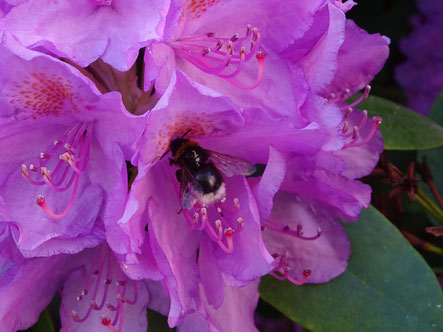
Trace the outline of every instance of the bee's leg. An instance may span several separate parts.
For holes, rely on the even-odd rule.
[[[179,165],[179,163],[174,159],[173,158],[169,158],[169,162],[170,166],[175,165]]]
[[[177,213],[177,214],[181,214],[181,213],[183,210],[183,208],[181,208]]]

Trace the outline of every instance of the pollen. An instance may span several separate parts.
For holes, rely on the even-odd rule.
[[[38,119],[51,116],[59,116],[68,102],[73,111],[77,111],[74,101],[78,98],[76,94],[72,92],[73,88],[71,81],[54,74],[50,75],[43,73],[33,73],[20,82],[14,82],[6,94],[10,104],[15,108],[20,110],[16,116],[16,119]]]

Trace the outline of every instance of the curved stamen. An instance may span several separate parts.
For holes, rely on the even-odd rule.
[[[258,62],[258,70],[256,80],[252,85],[248,86],[242,84],[237,82],[230,79],[226,79],[228,82],[235,86],[245,90],[251,90],[257,87],[260,83],[263,77],[264,71],[264,61],[266,57],[266,53],[262,52],[258,52],[256,55]]]
[[[86,170],[89,162],[90,145],[92,137],[91,131],[86,124],[77,124],[64,135],[62,140],[55,140],[50,153],[41,153],[39,157],[44,161],[40,162],[40,168],[30,164],[30,170],[35,171],[40,170],[43,181],[38,181],[32,180],[26,165],[21,165],[21,170],[22,176],[32,184],[40,186],[46,184],[53,190],[57,192],[64,192],[74,185],[69,202],[64,211],[58,214],[51,210],[47,205],[44,196],[39,195],[37,199],[37,203],[52,219],[60,219],[66,216],[72,207],[78,190],[80,177]],[[55,164],[55,169],[51,172],[48,167],[49,163],[57,153],[57,150],[65,148],[67,152],[59,155],[59,159]],[[67,151],[77,152],[76,156]],[[59,175],[59,173],[64,166],[63,172]],[[72,174],[68,177],[70,169]],[[62,144],[63,140],[67,142]],[[67,178],[67,182],[63,185]]]
[[[309,237],[304,236],[302,230],[302,225],[298,224],[296,230],[291,229],[288,225],[284,226],[283,227],[269,220],[267,220],[263,222],[263,226],[267,228],[276,232],[295,237],[302,240],[307,240],[309,241],[318,239],[322,234],[322,230],[321,228],[317,228],[317,234],[313,236]]]
[[[366,136],[366,138],[357,143],[359,136],[358,132],[355,137],[351,142],[344,145],[344,148],[349,148],[361,146],[369,142],[373,137],[382,121],[382,117],[374,117],[372,120],[372,125],[370,133]]]
[[[197,36],[182,37],[170,43],[177,53],[180,56],[204,72],[221,77],[233,85],[242,89],[250,90],[258,86],[263,77],[265,53],[261,52],[256,53],[259,47],[261,39],[259,30],[248,25],[244,36],[240,37],[238,33],[228,38],[216,37],[214,33],[209,33]],[[256,81],[250,86],[239,83],[233,80],[243,70],[245,63],[251,59],[254,54],[258,60],[258,71]],[[229,73],[224,73],[225,68],[231,65],[236,65],[235,69]],[[247,52],[247,41],[250,40],[250,50]],[[221,49],[225,47],[225,52]]]
[[[367,85],[363,93],[357,100],[352,103],[341,108],[343,110],[349,107],[353,108],[361,102],[368,97],[371,90],[371,86],[369,85]]]

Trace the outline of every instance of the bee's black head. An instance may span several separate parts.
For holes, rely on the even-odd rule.
[[[181,147],[190,140],[180,137],[171,141],[170,145],[170,149],[171,151],[173,156],[175,156],[176,153],[180,147]]]

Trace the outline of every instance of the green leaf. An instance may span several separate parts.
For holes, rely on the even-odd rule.
[[[441,171],[443,168],[443,147],[433,149],[424,151],[418,151],[418,161],[422,163],[423,157],[426,156],[429,167],[433,176],[435,186],[441,195],[443,195],[443,175]],[[437,123],[443,126],[443,91],[435,102],[428,116]],[[419,185],[422,190],[430,197],[434,198],[433,195],[426,184],[420,181]],[[440,225],[437,221],[436,225]],[[433,215],[429,217],[434,218]]]
[[[384,146],[386,150],[417,150],[428,149],[438,147],[443,145],[443,128],[439,125],[428,118],[424,117],[417,113],[403,106],[388,100],[378,97],[370,96],[357,106],[360,110],[366,109],[371,116],[381,116],[383,120],[380,127],[384,140]]]
[[[51,318],[48,312],[49,311],[45,309],[41,314],[36,324],[35,324],[27,330],[25,331],[30,332],[54,332],[55,330],[52,323]]]
[[[313,331],[427,331],[441,331],[443,327],[443,296],[434,274],[419,254],[410,245],[396,228],[380,213],[375,208],[371,207],[362,212],[359,222],[344,225],[352,244],[352,251],[348,269],[340,276],[327,284],[296,286],[286,281],[282,282],[270,277],[264,278],[260,285],[260,292],[263,299],[298,323]]]

